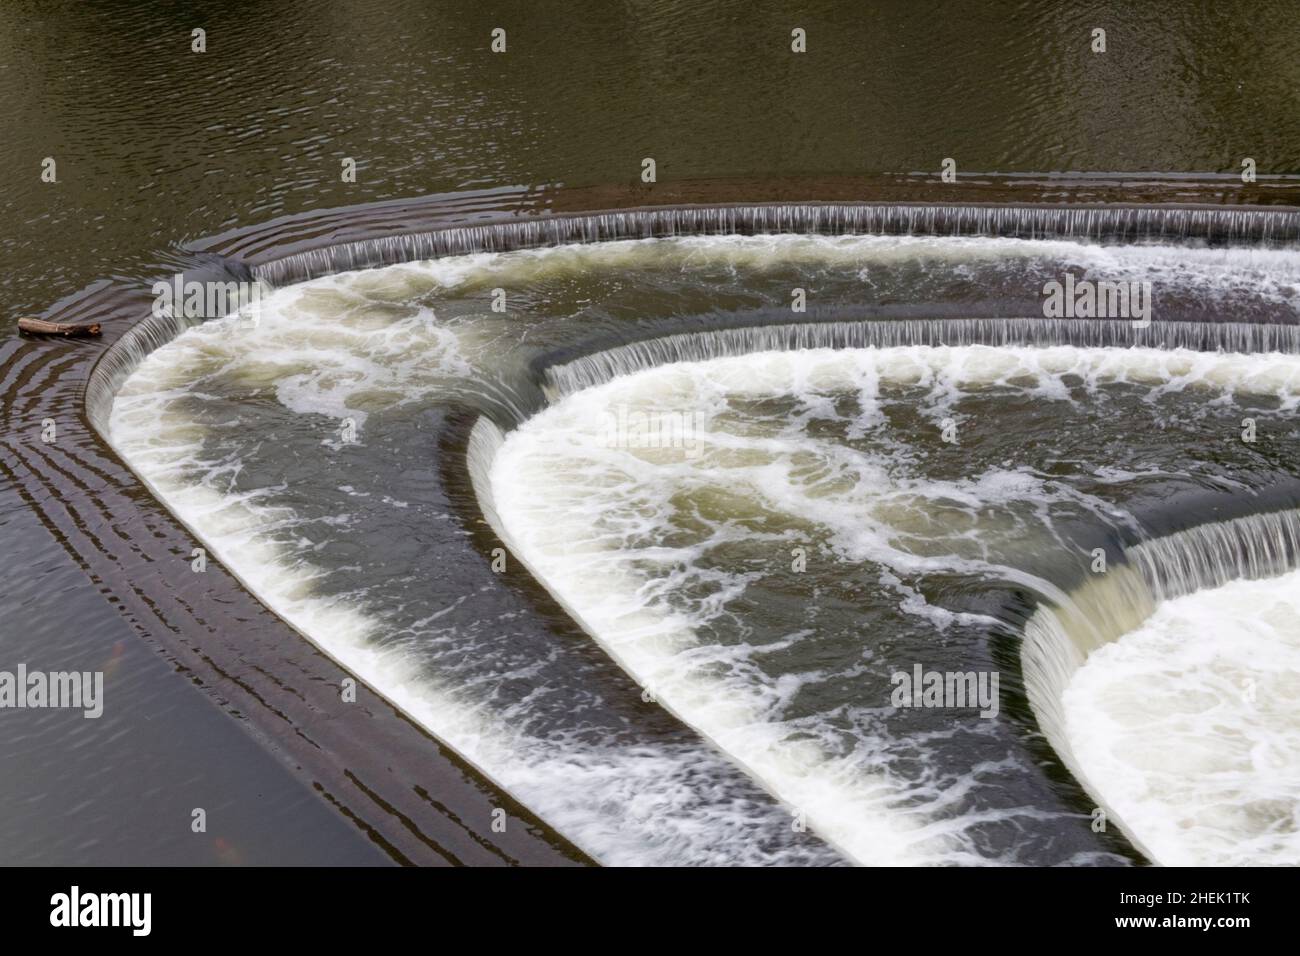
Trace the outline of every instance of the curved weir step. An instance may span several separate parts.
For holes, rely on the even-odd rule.
[[[202,578],[188,569],[195,538],[147,491],[102,439],[106,416],[118,387],[143,358],[194,323],[151,315],[148,291],[121,284],[101,284],[53,308],[47,318],[103,323],[104,342],[63,342],[37,348],[7,342],[4,405],[14,435],[33,436],[50,417],[60,424],[59,442],[5,441],[3,466],[53,532],[136,628],[201,687],[401,863],[525,863],[592,862],[582,852],[363,684],[357,705],[340,703],[338,688],[348,673],[261,605],[215,560]],[[443,226],[412,234],[405,212],[358,210],[356,230],[401,229],[401,234],[348,242],[350,213],[293,236],[292,253],[277,255],[281,226],[245,230],[207,245],[243,250],[234,256],[203,256],[190,272],[209,281],[246,281],[250,276],[279,285],[345,270],[440,256],[643,237],[791,232],[1082,238],[1103,241],[1165,240],[1274,246],[1300,242],[1300,213],[1290,209],[1109,207],[1075,208],[951,205],[795,203],[624,210],[456,225],[455,220],[493,216],[486,201],[447,206]],[[647,364],[773,348],[927,341],[1101,341],[1185,347],[1298,350],[1295,326],[1155,323],[1141,342],[1121,323],[1051,325],[1051,320],[1005,317],[789,325],[729,330],[701,338],[656,337],[537,370],[552,398]],[[481,563],[490,534],[445,457],[433,497],[469,531],[465,564]],[[527,609],[541,641],[572,625],[544,609],[549,595],[537,581],[486,575],[475,585],[501,590],[501,599]],[[429,423],[429,443],[455,458],[469,453],[474,414]],[[491,833],[492,809],[503,806],[524,825]],[[688,733],[671,718],[637,713],[665,735]],[[437,219],[437,205],[421,209],[421,217]]]

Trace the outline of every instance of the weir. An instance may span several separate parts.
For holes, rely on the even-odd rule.
[[[1300,211],[1211,208],[998,206],[790,203],[630,210],[456,226],[333,244],[277,258],[262,252],[255,264],[236,258],[202,264],[203,275],[221,281],[257,279],[279,286],[339,272],[429,258],[590,242],[674,236],[779,233],[985,236],[1123,243],[1153,242],[1270,247],[1300,243]],[[1041,318],[1037,316],[806,320],[656,336],[557,360],[532,370],[547,402],[634,371],[673,362],[692,361],[771,350],[938,345],[1151,347],[1243,352],[1300,352],[1300,327],[1289,317],[1275,324],[1160,320],[1141,330],[1125,320]],[[1249,517],[1189,530],[1125,549],[1127,560],[1102,582],[1078,589],[1065,607],[1040,606],[1026,626],[1022,657],[1025,684],[1038,721],[1064,763],[1086,787],[1061,732],[1059,695],[1088,652],[1141,623],[1160,600],[1243,576],[1261,577],[1295,568],[1300,517],[1290,513]],[[96,430],[106,437],[108,413],[118,388],[145,357],[199,320],[150,315],[141,318],[100,356],[85,385],[85,411]],[[505,537],[482,479],[501,440],[501,430],[483,418],[469,437],[466,464],[484,519]],[[521,416],[538,410],[524,405],[515,411]]]
[[[1103,807],[1107,806],[1100,790],[1082,771],[1066,733],[1062,697],[1074,673],[1094,651],[1143,625],[1161,602],[1242,579],[1255,580],[1278,576],[1300,568],[1300,509],[1243,516],[1197,525],[1124,548],[1123,560],[1064,595],[1063,601],[1041,603],[1026,623],[1021,650],[1022,673],[1026,693],[1044,734],[1075,777]],[[1123,820],[1111,810],[1108,815],[1123,828]],[[1131,832],[1125,830],[1131,841],[1140,846]]]
[[[1153,242],[1284,247],[1300,243],[1300,210],[1288,209],[1174,206],[1046,206],[897,203],[772,203],[634,209],[477,223],[335,243],[323,239],[317,248],[276,257],[274,251],[255,246],[249,257],[206,254],[182,275],[182,283],[264,281],[277,287],[342,272],[452,256],[530,249],[567,244],[682,236],[778,234],[952,236],[1085,240],[1109,244]],[[1221,323],[1153,323],[1145,337],[1108,320],[1058,320],[1023,318],[997,318],[981,324],[958,319],[929,332],[923,322],[881,330],[767,333],[797,344],[797,335],[842,337],[846,346],[858,335],[863,344],[1009,343],[1120,344],[1239,350],[1294,350],[1298,334],[1283,321],[1278,329],[1220,330]],[[146,355],[201,319],[150,315],[142,316],[103,353],[90,373],[85,406],[101,432],[100,414],[120,383]]]
[[[253,275],[276,286],[341,272],[457,255],[530,249],[565,244],[687,236],[776,234],[954,236],[1078,240],[1111,243],[1204,243],[1218,245],[1283,246],[1300,240],[1300,212],[1289,210],[1238,209],[1215,207],[967,205],[894,203],[776,203],[772,204],[646,208],[444,228],[335,244],[262,262],[253,267]]]
[[[1300,326],[1253,323],[1155,322],[1140,330],[1128,320],[1019,318],[933,318],[788,323],[684,333],[629,343],[548,367],[543,371],[547,397],[553,400],[633,372],[677,362],[696,362],[757,352],[828,348],[885,348],[907,346],[1019,346],[1040,347],[1063,346],[1117,348],[1139,347],[1204,351],[1300,353]]]

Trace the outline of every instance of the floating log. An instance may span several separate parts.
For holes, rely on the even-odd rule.
[[[78,336],[98,336],[102,332],[100,323],[81,324],[53,322],[27,317],[18,319],[18,327],[20,332],[35,335],[53,335],[69,337]]]

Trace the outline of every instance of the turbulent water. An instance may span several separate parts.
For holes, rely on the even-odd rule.
[[[324,278],[279,290],[254,312],[196,326],[148,356],[120,389],[109,423],[113,444],[159,495],[263,600],[599,859],[616,863],[1106,863],[1133,859],[1132,846],[1161,861],[1296,862],[1296,789],[1285,768],[1298,743],[1290,551],[1265,568],[1167,593],[1141,576],[1142,542],[1209,522],[1294,505],[1299,356],[1288,319],[1300,309],[1300,254],[1278,249],[1095,245],[1018,239],[769,236],[639,241],[443,259]],[[1042,320],[1040,289],[1069,270],[1076,276],[1153,282],[1156,323],[1143,332],[1126,322]],[[894,675],[922,670],[999,676],[995,709],[896,706]],[[445,439],[464,410],[487,416],[474,441],[479,494],[513,554],[482,553],[469,511],[445,485],[466,445]],[[518,600],[504,598],[493,561],[522,559],[588,633],[550,635]],[[1198,600],[1232,624],[1207,633]],[[1224,731],[1215,752],[1197,751],[1208,726]],[[792,289],[805,290],[808,312],[792,311]],[[1020,634],[1032,635],[1021,681]],[[1117,824],[1097,831],[1096,806]]]
[[[1300,857],[1296,802],[1300,787],[1300,746],[1295,701],[1300,698],[1300,571],[1262,581],[1239,581],[1176,598],[1160,606],[1144,625],[1090,655],[1064,696],[1067,728],[1080,764],[1090,780],[1103,781],[1108,802],[1158,860],[1171,864],[1294,864]]]
[[[1297,358],[1068,348],[1032,349],[965,347],[771,353],[673,366],[627,376],[578,394],[530,420],[509,438],[497,459],[493,492],[500,517],[521,553],[621,662],[668,704],[744,763],[860,862],[910,858],[919,842],[928,858],[969,852],[1000,824],[1033,832],[1019,820],[1039,808],[1004,804],[1008,774],[1032,775],[1033,759],[1003,725],[945,709],[937,722],[891,707],[891,675],[915,668],[985,671],[999,667],[989,646],[1005,614],[972,598],[1022,588],[1050,598],[1087,563],[1092,545],[1136,528],[1153,492],[1218,484],[1256,457],[1184,462],[1188,445],[1225,445],[1236,438],[1241,412],[1261,402],[1279,415],[1293,409],[1300,371]],[[1270,731],[1283,741],[1300,729],[1282,677],[1268,671],[1269,657],[1254,671],[1286,722]],[[1108,701],[1088,684],[1071,686],[1071,697],[1107,711]],[[1069,738],[1098,747],[1078,704]],[[1162,806],[1119,815],[1141,834]],[[1178,698],[1144,715],[1176,721]],[[1262,768],[1259,795],[1287,788]],[[1191,668],[1168,680],[1192,696]],[[1153,707],[1139,675],[1132,679],[1135,698]],[[942,441],[942,421],[956,422],[956,442]],[[1149,751],[1163,753],[1169,740],[1146,740]],[[1163,671],[1168,658],[1152,656],[1146,666]],[[1118,435],[1145,438],[1118,449]],[[1220,718],[1250,725],[1249,713]]]

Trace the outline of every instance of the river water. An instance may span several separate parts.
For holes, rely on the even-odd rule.
[[[391,647],[370,664],[408,681],[390,695],[586,851],[603,861],[1092,861],[1209,859],[1246,839],[1254,858],[1287,859],[1286,804],[1259,775],[1289,752],[1285,712],[1227,735],[1241,746],[1191,763],[1233,768],[1220,800],[1131,760],[1133,675],[1198,612],[1171,600],[1113,667],[1091,661],[1061,698],[1058,750],[1079,725],[1106,729],[1069,758],[1086,786],[1037,772],[1030,690],[997,718],[941,728],[927,711],[880,713],[892,672],[943,663],[924,649],[939,641],[965,669],[1017,672],[1003,642],[1007,609],[1049,577],[1063,602],[1080,568],[1041,568],[1042,553],[1124,547],[1181,529],[1179,501],[1240,514],[1243,497],[1286,508],[1290,358],[1106,357],[1088,337],[1028,342],[1023,328],[960,327],[960,321],[1036,316],[1038,288],[1066,272],[1156,282],[1165,319],[1183,324],[1149,345],[1270,352],[1283,343],[1257,330],[1295,315],[1296,266],[1286,250],[914,237],[900,239],[679,240],[439,261],[279,290],[255,329],[197,328],[146,361],[114,410],[112,444],[232,565],[285,568],[253,588],[312,638],[354,652]],[[1233,197],[1244,156],[1255,159],[1264,195],[1300,170],[1297,37],[1287,4],[1254,4],[1253,13],[1130,10],[1097,24],[1085,11],[1039,4],[764,5],[720,3],[509,9],[494,19],[472,3],[273,4],[210,14],[112,3],[7,5],[0,18],[0,155],[11,175],[3,195],[5,328],[104,277],[139,284],[193,262],[186,243],[238,227],[366,202],[469,192],[479,208],[545,207],[563,189],[597,187],[636,197],[643,158],[654,157],[661,185],[862,177],[861,199],[889,177],[929,183],[952,156],[959,201],[986,185],[1060,199],[1098,189],[1142,198]],[[114,606],[112,587],[85,572],[18,473],[32,428],[16,395],[66,369],[64,346],[9,339],[3,355],[5,467],[0,476],[6,591],[0,602],[0,667],[113,668],[119,700],[99,723],[6,711],[0,813],[4,862],[383,862],[373,843],[180,679]],[[437,567],[437,508],[420,513],[417,437],[441,408],[476,407],[505,427],[545,401],[556,404],[507,438],[479,483],[496,497],[497,522],[539,579],[594,635],[564,648],[521,645],[487,607],[455,609],[466,582]],[[765,354],[775,339],[708,345],[708,332],[789,322],[792,286],[811,289],[816,319],[845,326],[803,344],[851,349],[797,360]],[[679,461],[639,447],[609,462],[609,424],[647,407],[698,445]],[[624,357],[563,365],[626,342],[682,333],[688,365],[673,374]],[[917,330],[874,336],[858,327],[884,310],[901,320],[950,319],[945,350],[916,354]],[[1214,642],[1185,662],[1201,688],[1248,681]],[[582,528],[600,575],[553,554],[557,527]],[[222,832],[196,840],[186,822],[192,806],[218,807]],[[602,495],[573,500],[546,475],[589,474]],[[1187,322],[1237,322],[1236,339],[1190,341]],[[630,458],[669,468],[674,480],[626,484]],[[1128,835],[1094,833],[1088,811],[1104,803]],[[636,609],[648,631],[635,641],[604,617]],[[1222,602],[1284,609],[1286,596],[1231,592]],[[1191,846],[1163,821],[1195,818],[1211,836]],[[963,464],[944,462],[943,419],[956,422]],[[1065,347],[1051,356],[980,352],[990,344]],[[1261,443],[1233,441],[1245,416],[1258,420]],[[803,540],[808,576],[780,575]],[[610,821],[634,799],[642,830]],[[492,27],[508,29],[507,53],[488,52]],[[808,53],[790,54],[791,28],[807,29]],[[507,289],[508,313],[488,308],[492,288]],[[1107,29],[1107,53],[1089,50],[1095,26]],[[192,29],[206,30],[207,53],[190,52]],[[1196,735],[1171,708],[1168,733]],[[57,161],[57,183],[41,182],[43,158]],[[814,593],[830,619],[809,624]],[[1292,638],[1276,621],[1278,655]]]

